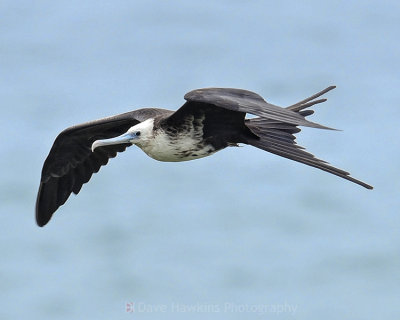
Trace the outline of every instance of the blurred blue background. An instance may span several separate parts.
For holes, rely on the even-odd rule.
[[[398,1],[160,1],[4,1],[0,2],[0,126],[1,142],[0,319],[7,319],[246,319],[378,319],[399,319],[400,275],[399,155],[400,81],[400,6]],[[225,150],[211,157],[185,163],[163,163],[152,160],[134,146],[113,160],[76,196],[72,196],[44,229],[38,228],[34,221],[34,206],[42,165],[57,134],[70,125],[143,107],[153,106],[176,109],[184,103],[183,96],[188,90],[211,86],[244,88],[259,93],[272,103],[286,106],[333,84],[339,87],[328,94],[328,102],[317,106],[313,121],[345,130],[339,133],[305,128],[297,140],[311,152],[373,185],[375,189],[370,191],[334,176],[247,146]],[[235,309],[225,309],[229,302]]]

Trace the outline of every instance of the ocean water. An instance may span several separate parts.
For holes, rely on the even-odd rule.
[[[400,6],[398,1],[201,1],[4,1],[0,2],[0,132],[1,136],[0,229],[0,319],[394,319],[399,318],[400,280],[399,150],[400,86]],[[311,152],[373,185],[375,189],[370,191],[328,174],[247,146],[224,150],[209,158],[183,163],[161,163],[151,159],[134,146],[114,159],[60,209],[45,228],[37,227],[34,220],[34,206],[42,165],[57,134],[70,125],[147,106],[176,109],[184,103],[183,94],[192,89],[212,86],[245,88],[259,93],[272,103],[286,106],[333,84],[338,88],[326,95],[329,101],[316,107],[312,120],[344,131],[302,130],[297,141]]]

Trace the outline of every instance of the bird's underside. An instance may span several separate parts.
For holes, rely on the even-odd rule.
[[[78,194],[83,184],[89,181],[93,173],[95,173],[112,158],[132,144],[136,144],[151,157],[163,161],[183,161],[195,159],[210,155],[228,146],[244,143],[278,155],[328,172],[358,184],[368,189],[373,189],[370,185],[354,178],[347,172],[332,166],[309,153],[296,143],[294,134],[300,131],[298,125],[324,129],[331,129],[305,119],[314,112],[307,108],[327,100],[318,98],[335,87],[331,86],[316,94],[286,108],[282,108],[268,103],[260,96],[252,92],[239,89],[211,88],[194,90],[185,95],[186,103],[175,112],[169,110],[152,108],[137,110],[71,127],[61,132],[56,139],[44,164],[36,204],[36,221],[39,226],[44,226],[59,207],[65,203],[71,193]],[[253,114],[256,118],[246,119],[246,114]]]

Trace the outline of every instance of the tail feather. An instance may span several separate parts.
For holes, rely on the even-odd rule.
[[[303,109],[319,103],[325,102],[328,99],[322,98],[324,99],[315,100],[315,99],[332,90],[336,88],[336,86],[330,86],[325,89],[311,96],[292,105],[285,108],[293,111],[297,111],[297,112]]]

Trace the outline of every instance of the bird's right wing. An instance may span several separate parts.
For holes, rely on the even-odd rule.
[[[139,110],[130,112],[73,126],[61,132],[56,138],[47,158],[44,163],[42,171],[41,178],[36,204],[36,221],[39,226],[44,226],[50,219],[53,214],[60,206],[64,204],[72,192],[78,194],[83,184],[89,181],[93,173],[98,172],[101,166],[107,164],[108,160],[116,156],[118,152],[124,151],[129,144],[115,145],[97,148],[93,153],[91,149],[92,144],[95,140],[115,137],[124,133],[131,127],[146,119],[143,111]]]

